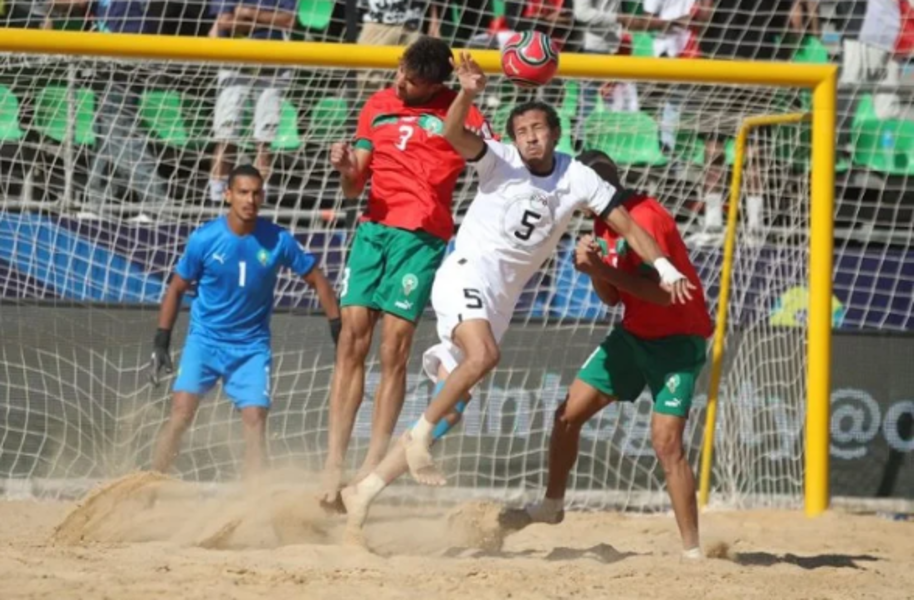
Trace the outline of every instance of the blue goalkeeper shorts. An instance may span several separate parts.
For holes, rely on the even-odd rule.
[[[270,395],[271,381],[271,351],[268,341],[243,345],[212,341],[200,336],[191,335],[187,339],[183,350],[173,391],[190,393],[196,395],[206,394],[221,377],[225,392],[232,400],[237,408],[258,407],[269,408],[271,403]]]

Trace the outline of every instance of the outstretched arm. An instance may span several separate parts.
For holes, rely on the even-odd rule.
[[[663,254],[655,239],[633,220],[631,216],[623,206],[617,206],[604,218],[605,222],[624,238],[641,259],[655,268],[660,276],[661,286],[671,294],[673,303],[684,303],[691,299],[691,290],[696,288]]]
[[[470,110],[476,97],[484,90],[486,83],[486,76],[468,53],[461,53],[460,62],[454,66],[460,83],[461,89],[457,96],[449,108],[444,125],[444,136],[457,152],[466,159],[474,159],[480,156],[485,148],[485,143],[481,137],[467,130],[465,124]]]

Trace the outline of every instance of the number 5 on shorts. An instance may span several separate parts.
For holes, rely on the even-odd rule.
[[[466,308],[471,309],[481,309],[483,306],[483,301],[479,290],[470,288],[466,288],[463,290],[466,301],[467,299]]]

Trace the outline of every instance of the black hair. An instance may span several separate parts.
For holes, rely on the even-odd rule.
[[[514,122],[515,118],[532,111],[542,111],[546,116],[547,124],[550,129],[556,129],[560,127],[561,123],[558,115],[554,108],[542,101],[534,100],[516,105],[512,110],[508,118],[506,127],[508,136],[511,140],[515,140]]]
[[[260,171],[252,165],[248,164],[244,165],[240,165],[235,167],[231,172],[228,179],[228,188],[231,189],[236,179],[240,177],[249,177],[257,179],[262,183],[264,183],[264,179]]]
[[[602,179],[610,184],[617,189],[623,189],[623,185],[619,173],[618,167],[608,154],[600,150],[590,149],[582,152],[577,158],[578,161],[594,170]]]
[[[410,75],[424,82],[433,83],[444,83],[449,79],[453,71],[452,59],[453,55],[451,50],[447,43],[439,39],[423,36],[408,47],[402,56],[402,66]]]

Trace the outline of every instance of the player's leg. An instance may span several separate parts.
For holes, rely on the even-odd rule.
[[[445,241],[421,231],[407,231],[386,227],[387,241],[385,249],[386,268],[374,300],[385,313],[383,336],[381,347],[381,381],[376,395],[370,449],[361,473],[367,475],[388,452],[390,440],[404,401],[407,365],[416,325],[429,301],[446,248]]]
[[[416,327],[414,323],[395,315],[388,313],[382,317],[382,338],[379,352],[380,356],[381,376],[380,382],[375,394],[370,443],[368,451],[361,468],[352,482],[356,483],[378,466],[388,452],[392,435],[401,411],[405,397],[406,377],[407,365]]]
[[[640,375],[619,330],[614,330],[594,351],[581,368],[569,390],[568,396],[555,413],[549,448],[549,465],[547,489],[543,501],[525,507],[522,511],[512,510],[504,511],[501,522],[509,529],[519,529],[533,522],[556,524],[562,521],[567,482],[578,455],[581,430],[584,424],[605,407],[617,399],[631,400],[638,396],[644,387],[645,381]]]
[[[347,514],[347,527],[352,530],[361,529],[367,517],[371,504],[383,490],[409,470],[406,458],[406,442],[402,439],[390,449],[387,455],[373,471],[361,480],[348,486],[342,490],[341,495]],[[458,403],[454,410],[438,423],[433,433],[433,445],[461,421],[463,413],[469,400]],[[438,370],[438,379],[432,397],[434,398],[442,389],[449,372],[441,366]]]
[[[488,320],[480,319],[473,319],[460,322],[452,333],[453,342],[460,350],[464,358],[450,374],[440,392],[431,403],[417,424],[407,433],[406,456],[412,476],[420,483],[437,486],[444,485],[447,481],[435,466],[430,451],[435,427],[446,415],[454,410],[458,403],[469,395],[470,390],[496,366],[501,358],[497,339]]]
[[[178,454],[182,437],[192,422],[199,406],[200,396],[186,392],[176,391],[173,396],[171,409],[168,421],[159,431],[152,457],[152,470],[157,472],[166,473],[171,467]]]
[[[654,397],[654,410],[651,423],[652,444],[665,475],[668,490],[683,544],[684,556],[691,558],[701,557],[695,478],[683,447],[683,435],[692,400],[696,380],[705,361],[705,340],[694,336],[675,336],[670,338],[655,340],[635,340],[640,349],[635,351]]]
[[[211,389],[217,380],[220,373],[216,347],[196,337],[189,337],[184,345],[178,370],[178,376],[174,384],[171,411],[168,420],[159,432],[152,458],[152,470],[167,473],[179,451],[182,436],[193,421],[201,396]]]
[[[227,346],[220,349],[223,359],[224,392],[230,397],[241,414],[245,447],[242,474],[243,478],[249,481],[265,469],[268,462],[266,444],[266,429],[267,415],[271,405],[271,373],[272,353],[268,344],[258,344],[239,348]]]
[[[373,331],[380,313],[374,297],[383,273],[383,249],[385,241],[383,228],[373,223],[363,223],[358,227],[349,251],[349,258],[344,271],[340,289],[341,327],[331,385],[329,408],[328,452],[321,482],[321,502],[336,507],[345,458],[355,421],[364,393],[365,361],[371,346]]]

